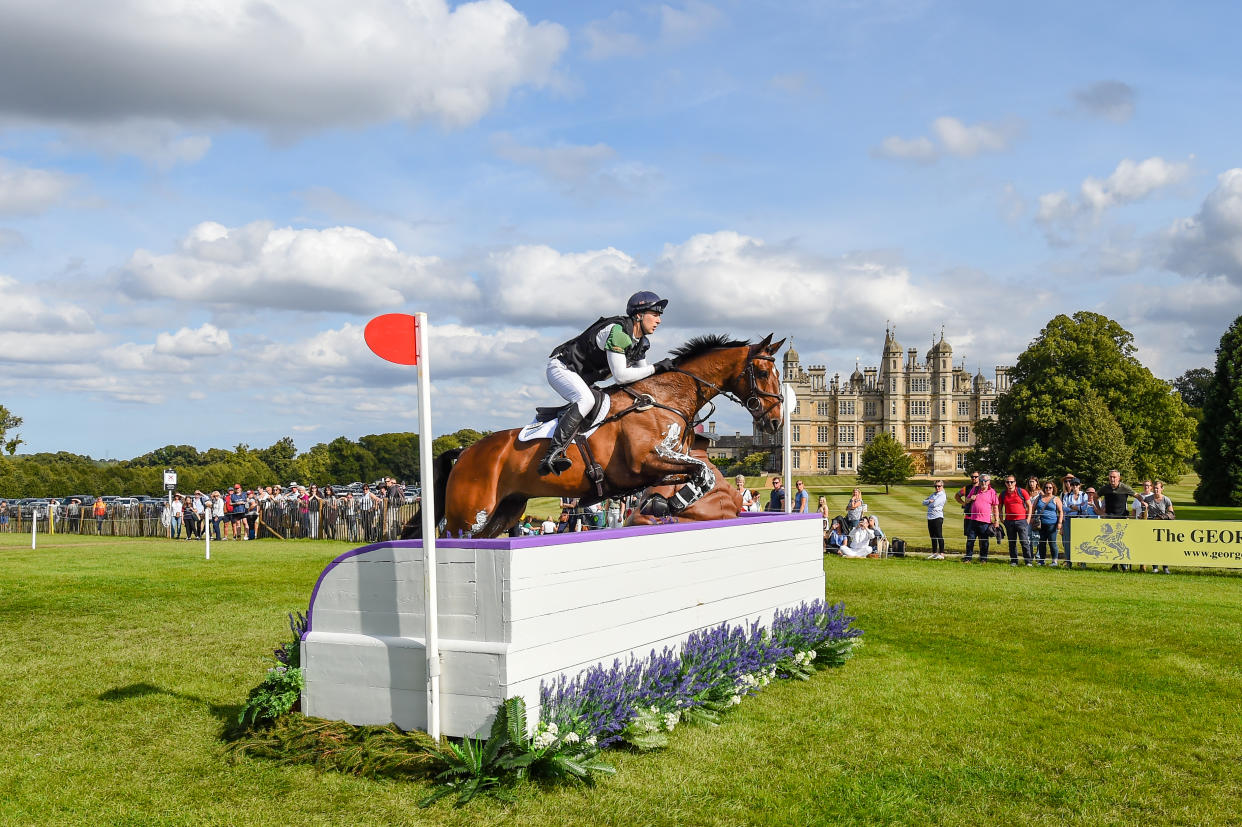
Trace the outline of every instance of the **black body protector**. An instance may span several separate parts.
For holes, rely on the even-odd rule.
[[[602,317],[576,337],[558,346],[550,355],[558,359],[590,385],[610,376],[606,352],[600,348],[596,341],[601,331],[618,324],[629,334],[632,330],[634,321],[625,316]],[[625,352],[626,364],[632,367],[645,358],[650,346],[649,338],[645,335],[634,341]]]

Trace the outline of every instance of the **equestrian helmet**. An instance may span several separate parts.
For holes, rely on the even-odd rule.
[[[661,299],[656,293],[649,291],[639,291],[632,295],[627,302],[627,316],[634,317],[644,312],[663,313],[668,303],[668,299]]]

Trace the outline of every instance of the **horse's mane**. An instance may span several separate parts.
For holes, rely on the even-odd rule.
[[[695,337],[670,352],[675,361],[679,365],[696,356],[719,349],[743,346],[749,346],[750,342],[731,338],[725,334],[707,334]]]

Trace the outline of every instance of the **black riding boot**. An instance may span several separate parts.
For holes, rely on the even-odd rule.
[[[579,409],[576,404],[568,407],[559,420],[547,453],[539,466],[539,475],[558,475],[571,467],[572,461],[564,455],[567,448],[577,434],[583,418]]]

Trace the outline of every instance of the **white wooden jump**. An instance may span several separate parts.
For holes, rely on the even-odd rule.
[[[539,683],[577,674],[584,668],[681,644],[692,632],[723,623],[770,622],[774,611],[825,597],[820,514],[805,515],[755,514],[728,521],[636,527],[558,535],[487,540],[445,539],[436,541],[441,664],[441,727],[444,735],[463,736],[486,732],[498,703],[511,696],[524,696],[531,721],[539,719]],[[341,555],[324,569],[312,594],[302,649],[305,682],[303,714],[361,725],[393,723],[406,730],[427,730],[422,542],[398,541],[369,545]]]

